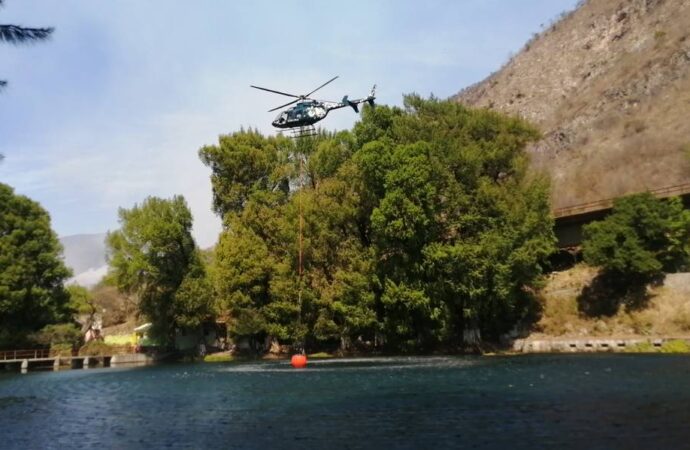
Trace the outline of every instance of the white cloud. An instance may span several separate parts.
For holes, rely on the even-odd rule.
[[[69,285],[75,284],[83,286],[89,288],[99,283],[106,275],[108,270],[108,265],[103,266],[98,268],[92,268],[73,277],[67,280],[66,284]]]

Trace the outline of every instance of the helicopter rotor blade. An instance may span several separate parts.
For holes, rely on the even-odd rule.
[[[257,89],[266,91],[286,96],[288,96],[300,99],[302,96],[286,93],[279,91],[261,87],[252,85],[249,86],[256,89]]]
[[[331,79],[304,96],[304,97],[308,97],[317,91],[330,83],[339,77],[340,76],[336,76]]]
[[[268,112],[272,112],[290,105],[295,103],[301,99],[299,98],[285,104],[269,110]]]

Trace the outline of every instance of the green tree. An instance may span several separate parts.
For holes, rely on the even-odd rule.
[[[36,331],[49,324],[69,321],[71,312],[68,306],[69,296],[63,286],[63,281],[71,275],[61,259],[62,249],[57,237],[51,228],[49,215],[39,204],[24,196],[18,195],[7,185],[0,183],[0,346],[10,346],[22,344],[28,333]]]
[[[493,339],[529,314],[533,304],[529,287],[538,283],[542,262],[553,251],[554,243],[548,198],[548,184],[536,176],[527,177],[524,145],[539,136],[527,123],[487,111],[470,110],[452,102],[422,99],[415,95],[406,97],[404,110],[381,108],[366,110],[362,121],[354,127],[360,148],[353,157],[359,168],[359,180],[362,217],[370,217],[369,234],[378,258],[377,270],[383,289],[380,303],[388,341],[404,347],[444,344],[458,345],[478,340],[480,332]]]
[[[172,344],[176,328],[195,327],[211,313],[210,296],[205,279],[205,272],[199,252],[191,235],[192,215],[183,197],[176,196],[169,200],[151,197],[130,209],[119,209],[119,215],[121,228],[108,234],[107,243],[109,250],[111,275],[121,292],[137,295],[139,313],[152,322],[152,334],[162,342]]]
[[[96,312],[95,300],[92,293],[85,287],[78,285],[70,285],[66,287],[70,298],[69,305],[72,310],[78,313],[93,316]]]
[[[212,169],[211,181],[214,194],[214,209],[222,218],[227,212],[240,212],[252,193],[263,190],[288,192],[289,165],[287,160],[294,146],[291,140],[283,137],[265,138],[257,131],[249,130],[220,137],[218,146],[206,146],[199,150],[200,160]]]
[[[616,300],[629,295],[628,301],[636,304],[645,299],[644,288],[648,283],[662,276],[664,272],[672,272],[686,269],[689,261],[690,241],[690,212],[685,210],[679,198],[657,199],[650,193],[643,193],[617,199],[614,203],[612,212],[606,219],[586,225],[583,229],[583,254],[585,262],[602,269],[601,275],[606,282],[600,284],[613,288]],[[617,301],[606,306],[602,311],[606,313],[614,313],[617,306]],[[587,305],[586,300],[582,306],[593,311],[600,311],[599,305]]]
[[[651,193],[643,193],[620,198],[615,201],[611,214],[606,219],[584,226],[583,254],[586,262],[631,279],[637,278],[650,279],[664,271],[671,272],[683,269],[687,266],[690,241],[690,213],[684,209],[680,198],[656,199]]]
[[[410,350],[445,345],[462,345],[483,335],[493,339],[529,314],[534,303],[530,292],[539,282],[542,261],[554,250],[553,221],[550,214],[547,182],[535,175],[528,176],[524,146],[539,134],[525,122],[487,111],[470,110],[456,103],[406,96],[404,108],[364,108],[362,118],[350,132],[326,133],[292,143],[246,131],[222,137],[219,145],[201,149],[201,159],[211,167],[216,209],[225,222],[214,260],[214,281],[222,309],[231,316],[233,334],[259,340],[268,337],[328,346],[338,341],[343,349],[358,341],[385,342],[390,348]],[[301,214],[303,218],[303,272],[299,274],[298,248]],[[299,176],[300,160],[304,160],[305,176]]]
[[[0,25],[0,42],[5,42],[16,45],[40,41],[48,39],[54,30],[53,28],[28,28],[15,25]],[[7,85],[7,81],[3,80],[0,80],[0,89]],[[0,7],[4,6],[4,0],[0,0]]]

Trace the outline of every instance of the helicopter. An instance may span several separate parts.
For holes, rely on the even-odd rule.
[[[313,125],[326,117],[329,111],[349,106],[357,113],[359,112],[358,105],[367,102],[370,106],[374,107],[375,93],[376,85],[373,86],[369,95],[365,98],[350,100],[346,94],[340,102],[318,100],[310,98],[311,95],[338,78],[337,75],[307,94],[301,95],[296,95],[283,92],[258,86],[250,85],[253,88],[295,98],[296,99],[268,111],[271,112],[281,109],[296,103],[296,105],[280,113],[271,124],[278,129],[292,129],[297,136],[309,135],[314,132]]]

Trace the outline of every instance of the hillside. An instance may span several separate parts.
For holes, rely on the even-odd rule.
[[[580,308],[583,298],[583,293],[592,282],[597,273],[597,269],[581,264],[565,271],[551,273],[547,279],[545,287],[540,291],[543,309],[541,318],[530,335],[532,339],[563,337],[577,338],[582,337],[615,337],[619,338],[640,337],[690,337],[690,302],[687,297],[690,292],[690,273],[667,274],[662,285],[649,287],[647,303],[641,309],[628,309],[622,307],[613,315],[588,316]]]
[[[525,117],[541,128],[545,137],[530,148],[533,167],[551,175],[553,207],[558,208],[619,196],[628,193],[677,185],[690,181],[690,69],[690,0],[589,0],[531,41],[501,69],[483,81],[460,92],[454,99],[470,106],[485,107]]]

